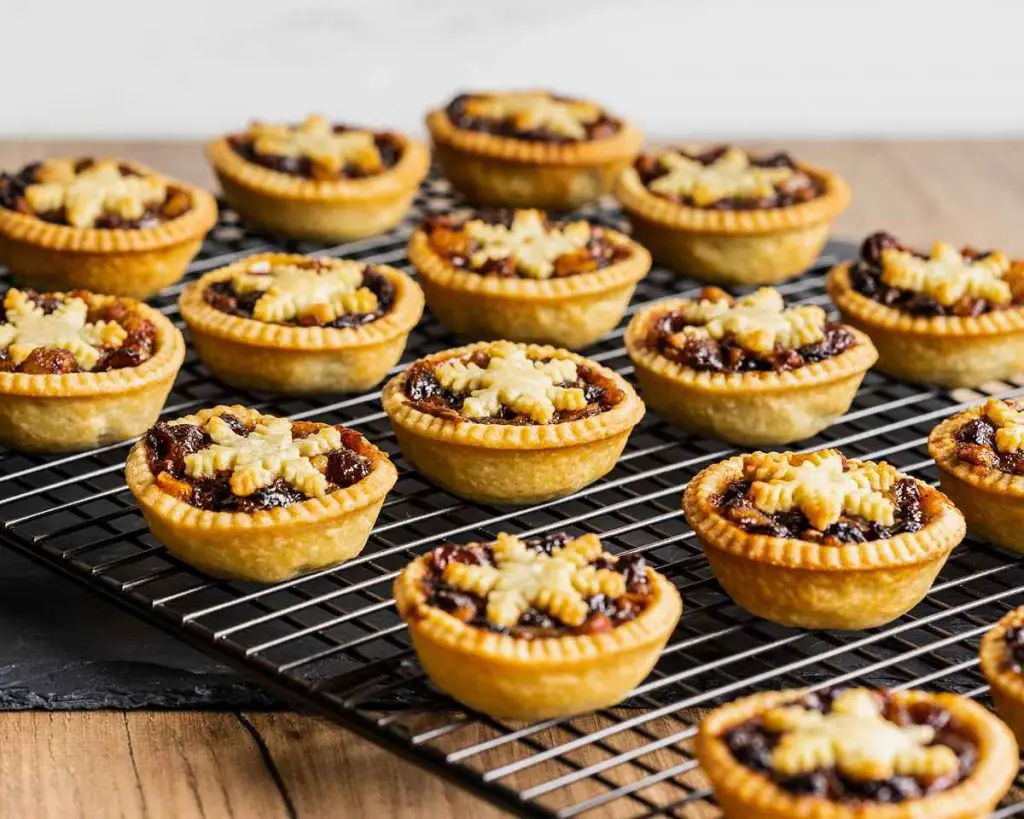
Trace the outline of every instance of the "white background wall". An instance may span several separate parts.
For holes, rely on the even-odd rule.
[[[594,97],[641,124],[650,135],[837,136],[1024,135],[1024,0],[491,0],[337,0],[162,0],[0,0],[1,61],[0,136],[81,135],[163,136],[204,135],[237,127],[251,118],[290,119],[321,110],[342,121],[419,130],[422,110],[465,88],[543,86]]]

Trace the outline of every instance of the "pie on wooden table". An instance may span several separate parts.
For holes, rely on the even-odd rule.
[[[362,551],[386,495],[397,481],[397,472],[385,454],[356,432],[339,425],[274,417],[240,406],[218,406],[173,421],[156,423],[132,449],[126,467],[126,479],[154,536],[180,558],[213,575],[262,582],[274,582],[349,559]]]
[[[25,451],[60,452],[81,450],[129,439],[139,434],[156,421],[184,358],[184,343],[181,334],[163,314],[133,299],[98,295],[84,291],[49,293],[10,288],[0,300],[0,444]]]
[[[683,603],[673,584],[649,567],[641,554],[614,556],[604,551],[597,535],[589,534],[574,538],[562,533],[527,538],[501,533],[494,542],[441,545],[410,563],[394,583],[397,609],[408,625],[415,650],[426,672],[438,687],[470,707],[499,718],[533,720],[560,717],[615,705],[649,674],[680,617]]]
[[[14,173],[0,175],[0,260],[18,281],[39,289],[81,289],[145,299],[181,278],[217,216],[216,202],[209,193],[127,160],[107,158],[65,158],[33,163]]]
[[[404,455],[424,474],[454,494],[488,503],[530,503],[565,496],[600,478],[615,466],[632,428],[643,418],[644,406],[630,385],[618,374],[590,360],[558,348],[500,341],[484,342],[431,355],[416,362],[385,385],[382,400]]]
[[[707,468],[688,483],[682,503],[687,520],[695,532],[717,580],[736,603],[752,613],[782,625],[826,629],[863,629],[883,625],[910,610],[925,596],[950,553],[965,535],[964,518],[947,497],[927,484],[904,475],[888,463],[852,460],[833,448],[805,454],[762,452],[738,455]]]
[[[299,124],[252,122],[244,132],[226,135],[209,144],[207,152],[228,202],[247,220],[276,233],[298,238],[343,242],[380,234],[396,226],[405,215],[429,167],[429,152],[422,142],[394,132],[374,131],[332,123],[322,116],[314,114]]]
[[[543,211],[527,209],[438,216],[426,220],[409,240],[408,257],[416,267],[431,311],[450,329],[473,340],[493,338],[551,344],[577,350],[586,347],[615,327],[621,319],[637,284],[650,270],[650,254],[623,234],[584,221],[560,222],[549,219]]]
[[[636,155],[643,137],[636,129],[593,102],[561,96],[548,91],[475,92],[459,95],[444,107],[428,112],[427,121],[437,158],[454,188],[474,204],[519,208],[535,207],[555,211],[573,210],[609,192],[618,174]]]
[[[937,242],[929,253],[910,249],[889,233],[874,233],[863,242],[857,262],[836,266],[828,276],[828,290],[845,321],[869,334],[879,351],[878,368],[899,378],[947,387],[969,387],[1015,375],[1024,369],[1024,261],[1012,260],[1002,251],[980,251]]]
[[[401,357],[409,333],[422,316],[424,297],[416,282],[395,268],[353,261],[288,254],[270,253],[253,256],[209,273],[187,287],[180,298],[181,313],[190,330],[197,354],[215,376],[234,386],[290,394],[366,391],[380,382]]]
[[[837,174],[797,162],[788,153],[754,155],[732,145],[709,148],[675,148],[641,154],[620,176],[614,191],[632,221],[635,239],[650,250],[656,261],[682,274],[720,284],[775,284],[800,274],[814,262],[825,243],[830,225],[849,203],[849,188]]]
[[[738,299],[717,288],[708,287],[695,299],[668,299],[634,314],[624,339],[647,405],[657,414],[680,428],[737,443],[752,445],[785,444],[811,437],[830,425],[848,410],[865,375],[878,356],[869,338],[859,331],[830,320],[820,305],[787,306],[777,290],[765,287]]]

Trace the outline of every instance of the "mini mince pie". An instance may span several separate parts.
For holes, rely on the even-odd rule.
[[[280,234],[298,238],[343,242],[376,235],[395,227],[408,210],[429,167],[429,152],[421,142],[397,133],[372,131],[334,124],[316,114],[297,125],[253,122],[245,132],[220,137],[208,146],[207,153],[222,186],[225,198],[246,220]]]
[[[624,340],[647,403],[656,413],[678,427],[736,443],[764,445],[789,443],[816,435],[849,409],[860,383],[878,355],[865,334],[828,319],[822,307],[810,305],[787,308],[779,292],[767,287],[737,300],[718,288],[706,288],[696,300],[670,298],[634,315]]]
[[[462,94],[444,108],[430,111],[426,121],[432,137],[436,156],[452,186],[474,204],[508,207],[536,207],[556,211],[573,210],[609,192],[618,174],[635,156],[643,139],[639,131],[592,102],[560,96],[547,91],[518,91]]]
[[[536,720],[567,716],[617,704],[650,673],[681,615],[682,603],[677,589],[661,575],[645,565],[643,555],[614,556],[603,551],[597,535],[589,534],[573,539],[564,533],[524,539],[502,532],[494,543],[444,544],[410,563],[395,582],[395,598],[399,613],[408,625],[413,645],[426,672],[440,689],[472,708],[501,719]]]
[[[838,450],[828,449],[806,454],[757,452],[733,457],[704,470],[689,482],[682,502],[686,518],[701,543],[715,577],[736,603],[754,614],[782,625],[827,629],[864,629],[887,623],[911,609],[924,597],[949,555],[965,534],[964,519],[947,497],[927,484],[905,476],[888,463],[848,460]]]
[[[338,259],[273,253],[254,256],[209,273],[187,287],[180,298],[181,313],[190,330],[197,354],[212,373],[229,384],[246,388],[293,394],[365,391],[378,384],[401,357],[409,333],[423,314],[423,293],[412,279],[392,267]]]
[[[800,274],[814,262],[825,243],[830,225],[849,203],[850,193],[846,183],[836,174],[797,163],[786,153],[757,156],[735,147],[720,147],[707,150],[674,149],[643,154],[621,174],[614,192],[632,221],[635,239],[652,251],[655,260],[678,272],[720,284],[774,284]]]
[[[936,243],[930,254],[909,249],[888,233],[877,233],[864,240],[857,262],[836,266],[828,276],[828,291],[847,322],[869,334],[879,351],[878,368],[896,377],[947,387],[968,387],[1011,376],[1024,369],[1024,262],[1011,260],[1001,252],[981,252],[966,248],[959,250],[943,242]]]
[[[619,324],[638,282],[650,269],[649,253],[621,233],[583,221],[555,222],[536,209],[473,214],[461,217],[439,216],[429,219],[411,236],[408,257],[416,267],[431,311],[452,331],[474,339],[493,338],[554,344],[575,350],[589,345]]]
[[[929,437],[929,452],[937,464],[941,486],[962,512],[973,532],[999,545],[1024,554],[1024,403],[992,398],[982,406],[976,406],[947,419],[933,429]]]
[[[531,503],[565,496],[597,480],[613,468],[633,427],[643,418],[644,406],[631,386],[620,375],[585,358],[558,348],[496,341],[449,350],[420,359],[385,385],[382,400],[404,455],[423,473],[454,494],[483,502],[513,504]]]
[[[30,290],[9,289],[0,299],[0,444],[27,451],[61,452],[87,449],[129,439],[140,434],[156,420],[184,358],[185,348],[181,333],[159,312],[135,300],[75,291],[67,293],[40,293]]]
[[[1009,729],[974,700],[954,694],[846,688],[807,692],[795,690],[756,694],[714,710],[702,723],[696,746],[697,755],[725,817],[732,819],[977,819],[987,816],[1009,789],[1018,769],[1018,747]]]
[[[321,423],[279,418],[239,406],[218,406],[177,420],[155,424],[132,449],[126,465],[126,479],[154,536],[181,559],[215,576],[272,583],[352,558],[362,550],[386,496],[397,480],[397,472],[386,455],[353,430]]]
[[[216,203],[209,192],[163,176],[139,164],[118,159],[74,159],[55,159],[28,165],[16,173],[0,175],[0,262],[6,265],[17,280],[36,288],[75,289],[146,298],[180,279],[217,217]]]
[[[1024,606],[1008,613],[983,637],[980,647],[980,667],[991,688],[991,695],[999,715],[1012,730],[1019,742],[1024,742]]]

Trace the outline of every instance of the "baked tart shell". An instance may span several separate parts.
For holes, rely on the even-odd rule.
[[[192,208],[177,218],[154,227],[131,229],[78,228],[46,222],[32,216],[0,208],[0,259],[9,269],[16,282],[41,291],[83,290],[146,299],[182,278],[188,265],[199,250],[204,236],[217,220],[217,207],[214,198],[202,189],[164,176],[138,163],[116,160],[144,175],[154,176],[188,192],[192,199]]]
[[[379,174],[361,179],[311,180],[272,170],[246,160],[232,148],[227,138],[220,138],[207,145],[207,155],[220,182],[225,199],[245,220],[275,233],[295,238],[335,242],[346,242],[377,235],[395,227],[407,213],[429,168],[429,152],[423,142],[399,135],[403,150],[396,165]]]
[[[185,357],[185,345],[181,334],[163,314],[144,304],[135,305],[140,316],[152,322],[156,328],[154,355],[139,366],[100,372],[37,375],[22,373],[0,373],[0,445],[27,452],[52,453],[81,451],[130,439],[141,434],[156,422]],[[90,307],[99,307],[117,300],[114,296],[89,294]]]
[[[413,233],[408,246],[408,257],[417,270],[430,309],[442,324],[461,336],[471,339],[497,339],[548,344],[569,349],[580,349],[591,345],[615,327],[624,315],[637,284],[649,272],[651,261],[648,251],[621,234],[608,230],[609,241],[629,248],[630,256],[615,264],[594,272],[544,280],[487,276],[456,268],[434,250],[426,233],[422,229]]]
[[[850,283],[850,264],[841,264],[832,269],[827,278],[828,292],[842,315],[843,321],[860,329],[871,337],[879,353],[878,368],[895,377],[921,383],[951,388],[976,386],[992,380],[1004,379],[1024,370],[1024,307],[994,311],[975,317],[937,316],[914,316],[884,305],[857,292]]]
[[[730,730],[764,712],[801,696],[802,691],[758,693],[715,710],[702,722],[695,748],[701,767],[713,786],[716,799],[727,819],[793,819],[799,817],[818,819],[983,819],[992,811],[1011,785],[1018,769],[1018,749],[1010,730],[979,704],[954,694],[911,691],[897,692],[892,695],[908,705],[919,702],[933,703],[947,710],[970,732],[978,747],[978,761],[971,775],[955,786],[939,793],[899,804],[864,803],[847,805],[812,796],[794,794],[778,786],[767,777],[748,769],[735,759],[722,737]]]
[[[159,487],[149,467],[145,444],[141,441],[133,446],[126,463],[126,480],[153,535],[176,556],[213,576],[262,583],[276,582],[348,560],[362,551],[388,492],[397,480],[397,471],[383,452],[374,448],[369,456],[373,462],[372,470],[362,481],[322,497],[254,513],[205,511],[176,498]],[[243,406],[220,406],[180,419],[187,422],[202,423],[212,416],[229,412],[244,421],[257,414]]]
[[[918,481],[923,511],[929,521],[921,530],[878,541],[827,546],[797,539],[749,533],[718,513],[717,500],[731,482],[742,479],[743,456],[736,456],[709,467],[689,482],[683,498],[684,513],[699,541],[718,582],[738,605],[757,616],[782,625],[814,629],[860,630],[886,624],[910,610],[924,598],[952,550],[965,536],[964,518],[943,494]]]
[[[383,390],[382,405],[390,420],[403,454],[418,470],[455,495],[484,503],[507,504],[535,503],[566,496],[598,480],[615,466],[631,431],[644,415],[644,406],[632,387],[613,371],[598,366],[578,355],[549,346],[527,345],[528,354],[537,357],[554,354],[596,369],[623,391],[625,398],[610,410],[583,419],[560,424],[519,426],[448,420],[422,412],[411,405],[404,392],[408,371],[390,380]],[[486,341],[426,357],[427,361],[463,356],[490,345]]]
[[[854,329],[857,344],[836,356],[789,371],[719,373],[698,371],[669,360],[645,344],[653,319],[676,302],[668,301],[635,315],[627,328],[624,341],[648,408],[671,424],[688,431],[742,445],[776,445],[790,443],[812,437],[832,424],[849,409],[868,369],[876,362],[877,354],[869,337]]]
[[[411,278],[394,268],[380,265],[373,266],[395,286],[395,299],[388,314],[373,322],[356,328],[307,327],[267,323],[222,312],[206,302],[203,292],[210,284],[228,279],[263,259],[271,263],[295,261],[293,255],[268,253],[250,257],[240,262],[211,272],[186,287],[180,299],[181,314],[189,329],[195,351],[206,367],[221,381],[240,388],[290,394],[323,394],[367,391],[380,383],[404,352],[409,333],[423,315],[424,294]]]
[[[470,626],[448,613],[427,604],[421,581],[428,573],[429,554],[411,562],[396,580],[394,591],[398,612],[408,625],[413,646],[426,673],[438,687],[465,705],[494,717],[528,721],[568,716],[617,704],[652,671],[682,612],[682,601],[676,588],[660,574],[647,569],[653,592],[652,602],[637,618],[606,633],[526,640]]]
[[[808,202],[781,208],[745,210],[714,210],[689,207],[674,203],[647,190],[635,168],[627,167],[618,178],[614,193],[631,219],[634,239],[650,250],[655,261],[681,274],[717,284],[732,285],[778,284],[800,274],[814,263],[825,244],[831,224],[848,205],[851,197],[848,185],[837,174],[798,163],[798,168],[821,180],[825,186],[822,195]]]
[[[1024,675],[1013,670],[1008,664],[1006,640],[1007,630],[1024,625],[1024,609],[1019,608],[1006,614],[982,639],[979,652],[981,670],[991,688],[991,695],[999,715],[1013,732],[1019,743],[1024,742]]]
[[[533,207],[555,211],[574,210],[611,191],[618,175],[635,158],[642,141],[642,133],[626,123],[611,137],[574,143],[554,143],[526,140],[461,129],[455,126],[444,109],[430,111],[425,121],[432,137],[435,155],[452,186],[473,204],[516,208]]]

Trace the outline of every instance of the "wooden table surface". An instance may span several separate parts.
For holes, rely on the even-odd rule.
[[[359,816],[445,819],[458,816],[497,817],[500,812],[352,734],[323,721],[289,713],[23,712],[0,714],[0,817],[238,817],[246,819]],[[1024,141],[1004,142],[788,143],[798,157],[842,173],[854,189],[853,203],[834,228],[837,235],[860,236],[883,227],[910,242],[927,246],[937,238],[1024,255]],[[212,182],[199,143],[38,142],[0,143],[0,169],[12,169],[45,156],[115,154],[136,159],[175,176],[209,186]]]

